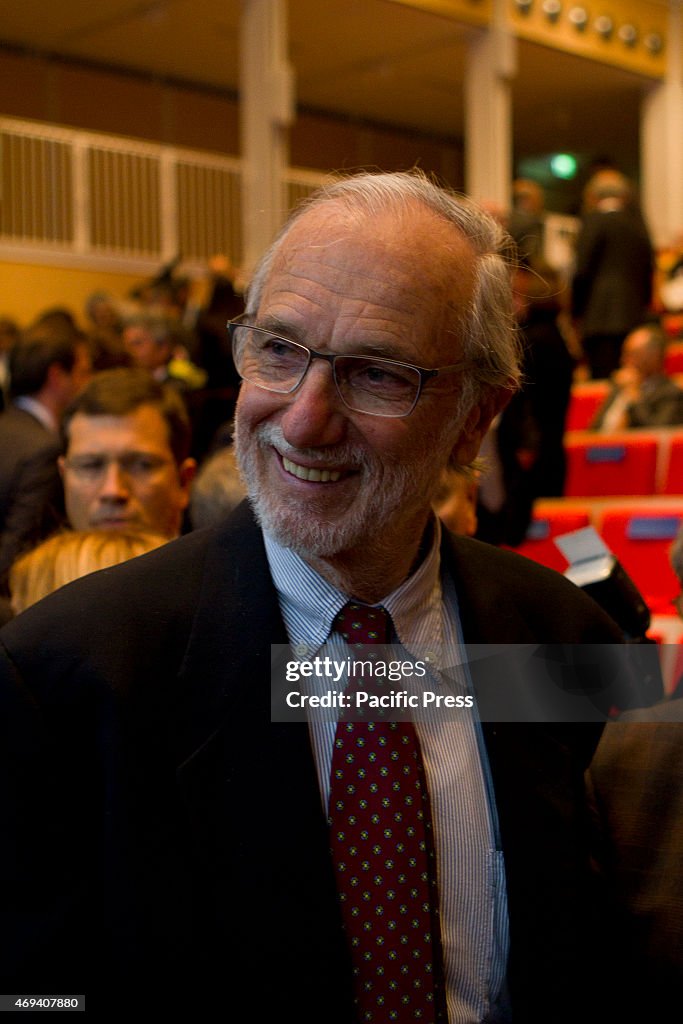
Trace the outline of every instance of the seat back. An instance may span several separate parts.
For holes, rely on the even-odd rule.
[[[673,436],[670,441],[668,459],[661,493],[674,495],[683,494],[683,434]]]
[[[683,373],[683,341],[674,341],[669,343],[666,350],[664,360],[664,370],[666,374],[671,375]]]
[[[671,600],[681,588],[670,564],[669,553],[672,544],[683,522],[683,499],[679,508],[656,510],[647,507],[622,510],[606,510],[598,516],[597,528],[605,543],[621,563],[640,591],[652,614],[676,614]]]
[[[522,555],[559,572],[563,572],[569,564],[555,544],[553,538],[590,525],[590,513],[588,509],[583,510],[575,507],[570,510],[561,509],[534,513],[524,541],[515,550]]]
[[[656,438],[630,437],[623,433],[612,437],[566,437],[565,444],[567,463],[567,474],[565,488],[565,497],[596,497],[612,495],[652,495],[656,490],[657,451],[658,443]]]
[[[599,408],[605,399],[609,391],[609,383],[605,380],[599,380],[575,383],[572,386],[566,420],[566,430],[571,431],[584,430],[589,428]]]

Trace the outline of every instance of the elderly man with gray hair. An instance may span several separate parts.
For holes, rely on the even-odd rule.
[[[470,466],[490,423],[517,386],[519,365],[513,321],[509,235],[478,206],[414,173],[356,175],[325,187],[293,214],[255,271],[244,314],[229,325],[241,389],[235,416],[235,452],[250,497],[227,520],[53,594],[3,629],[0,653],[0,694],[6,698],[9,821],[2,845],[12,909],[0,932],[0,966],[8,991],[85,991],[91,1009],[167,1012],[203,1021],[237,1012],[249,1019],[317,1024],[605,1021],[598,985],[592,985],[601,904],[590,881],[583,774],[602,729],[600,722],[484,720],[470,712],[407,718],[368,679],[385,643],[403,653],[409,686],[426,673],[429,691],[471,708],[480,691],[467,666],[465,645],[561,646],[562,692],[585,690],[579,645],[621,643],[621,632],[594,602],[560,575],[509,552],[443,531],[432,507],[445,466]],[[306,678],[292,696],[335,704],[333,715],[282,714],[270,673],[282,657]],[[526,692],[527,678],[503,658],[491,683],[500,696]],[[308,671],[330,648],[345,680],[309,680]],[[369,717],[353,713],[363,694],[374,701]]]

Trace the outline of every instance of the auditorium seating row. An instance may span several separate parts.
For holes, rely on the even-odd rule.
[[[669,562],[670,547],[683,522],[683,495],[676,497],[597,499],[542,499],[536,502],[531,523],[524,542],[516,549],[519,553],[560,572],[567,570],[568,563],[554,542],[555,537],[589,526],[593,527],[633,580],[644,598],[652,615],[676,615],[672,601],[681,588]]]
[[[599,408],[609,393],[610,385],[609,381],[605,379],[596,380],[576,381],[572,386],[567,416],[566,427],[567,431],[588,430]],[[670,346],[665,364],[665,370],[679,386],[683,388],[683,341]]]
[[[683,341],[671,341],[667,348],[664,361],[664,369],[667,374],[672,375],[683,374]]]
[[[595,497],[629,495],[683,495],[683,427],[672,428],[640,429],[605,434],[586,431],[567,431],[564,440],[567,462],[565,497]]]

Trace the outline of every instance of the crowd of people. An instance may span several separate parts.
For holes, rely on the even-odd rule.
[[[500,546],[519,534],[538,490],[562,491],[561,428],[576,359],[563,332],[563,286],[530,243],[517,267],[513,240],[483,208],[413,173],[357,174],[324,187],[292,214],[241,295],[225,262],[217,263],[212,295],[200,307],[170,267],[140,288],[125,316],[102,294],[88,304],[93,336],[52,310],[15,336],[9,348],[7,408],[0,416],[0,564],[13,606],[0,642],[1,876],[8,901],[0,913],[0,977],[11,992],[82,992],[95,1019],[119,1019],[131,1009],[209,1021],[230,997],[259,1018],[311,1024],[474,1024],[573,1024],[667,1016],[679,991],[683,954],[683,883],[680,870],[680,700],[645,709],[617,624],[580,587]],[[312,679],[306,697],[335,699],[339,714],[280,719],[276,709],[278,651],[303,669],[330,649],[345,670],[338,679]],[[399,653],[405,675],[391,692],[367,680],[381,650],[375,646],[361,680],[375,699],[375,714],[348,713],[354,655],[379,643]],[[458,695],[462,706],[515,708],[514,719],[461,714],[385,715],[399,695],[425,692]],[[544,678],[561,694],[584,698],[592,714],[579,720],[543,714],[534,703]],[[500,492],[493,498],[487,468],[498,463]],[[517,655],[541,648],[545,663]]]
[[[615,167],[606,165],[596,168],[585,184],[573,264],[561,269],[548,263],[544,191],[537,182],[520,178],[513,183],[511,211],[495,213],[515,241],[519,262],[515,283],[515,313],[523,349],[523,385],[494,424],[484,443],[487,467],[481,479],[477,538],[516,547],[522,542],[530,523],[536,499],[564,496],[566,477],[564,437],[573,384],[589,380],[609,380],[609,393],[589,428],[604,432],[643,427],[683,426],[683,391],[680,381],[666,374],[665,361],[669,338],[665,324],[675,299],[659,295],[654,248],[632,182]]]
[[[49,561],[55,553],[54,533],[93,531],[149,531],[170,539],[233,508],[244,494],[235,465],[222,459],[221,483],[209,469],[213,454],[229,446],[238,379],[231,356],[225,323],[243,309],[243,301],[233,282],[237,274],[226,259],[213,260],[201,303],[191,303],[192,292],[166,268],[122,301],[100,291],[88,298],[81,324],[69,308],[47,309],[23,329],[6,318],[0,325],[3,342],[2,411],[0,415],[0,580],[3,620],[24,606],[24,600],[11,597],[20,575],[12,569],[21,555],[32,552],[34,567],[43,555]],[[196,497],[190,507],[190,488],[201,463]],[[216,355],[219,319],[222,325],[220,372]],[[52,547],[43,548],[42,542],[51,539]]]

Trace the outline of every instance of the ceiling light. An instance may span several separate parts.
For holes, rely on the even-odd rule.
[[[636,27],[629,23],[621,25],[618,31],[618,35],[621,41],[628,47],[634,47],[638,38],[638,33]]]
[[[553,175],[557,178],[564,180],[569,180],[575,177],[577,170],[577,160],[573,155],[565,153],[559,153],[553,155],[550,159],[550,168]]]
[[[568,12],[568,18],[576,30],[582,31],[586,28],[588,21],[588,14],[585,8],[579,6],[575,6]]]
[[[553,23],[557,22],[562,10],[562,5],[560,0],[543,0],[542,9],[545,14],[547,19]]]
[[[612,19],[605,15],[603,15],[596,18],[594,23],[594,27],[597,33],[604,39],[609,39],[613,33],[614,25]]]
[[[643,40],[645,48],[653,55],[656,55],[662,52],[664,45],[662,37],[658,33],[652,32],[646,35]]]

